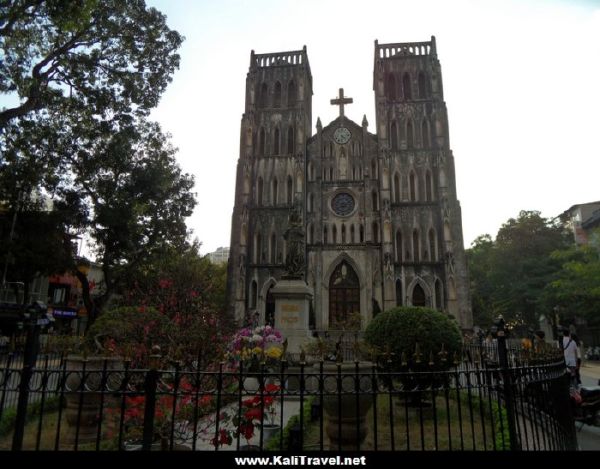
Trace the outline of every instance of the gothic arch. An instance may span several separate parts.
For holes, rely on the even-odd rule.
[[[409,176],[409,195],[410,201],[417,201],[419,200],[418,193],[418,180],[416,174],[414,170],[411,170]]]
[[[277,205],[278,199],[278,181],[276,177],[274,177],[272,183],[272,203],[275,207]]]
[[[262,83],[259,96],[259,108],[266,108],[268,105],[268,86],[266,83]]]
[[[387,97],[391,100],[396,100],[396,83],[395,78],[393,73],[389,73],[387,77],[386,84],[386,93]]]
[[[274,319],[275,305],[273,298],[270,294],[270,290],[277,284],[276,280],[271,276],[263,285],[261,289],[258,303],[259,313],[259,320],[260,324],[264,324],[268,323],[273,324]]]
[[[365,286],[365,279],[364,274],[360,268],[358,263],[346,252],[342,252],[330,263],[328,267],[325,271],[325,275],[322,280],[322,285],[328,292],[329,288],[329,280],[334,271],[337,267],[342,261],[346,261],[352,268],[356,274],[357,274],[361,291],[362,291]]]
[[[278,80],[275,84],[274,88],[273,107],[276,108],[280,108],[281,106],[281,84]]]
[[[402,280],[398,278],[395,283],[396,302],[396,306],[402,306],[403,304],[402,284]]]
[[[280,132],[279,127],[276,127],[274,131],[273,146],[273,155],[279,155],[280,153]]]
[[[421,257],[420,236],[419,230],[416,228],[413,229],[412,238],[412,246],[413,250],[412,255],[413,262],[417,263],[421,261]]]
[[[396,171],[394,175],[394,179],[393,183],[394,187],[393,188],[394,198],[394,202],[396,203],[400,203],[401,201],[401,195],[400,178],[399,173]]]
[[[391,150],[396,151],[394,150],[398,150],[398,135],[396,123],[395,121],[392,121],[390,128],[390,142]]]
[[[328,279],[328,320],[329,324],[338,329],[343,328],[345,321],[349,319],[353,314],[360,314],[361,308],[361,294],[360,281],[357,273],[349,262],[344,260],[337,264]]]
[[[426,77],[424,72],[420,71],[418,75],[418,88],[419,98],[422,99],[426,99],[428,94],[427,91]]]
[[[426,201],[430,202],[434,200],[433,187],[433,182],[431,172],[429,169],[427,169],[425,179],[425,197]]]
[[[288,96],[287,94],[288,100],[288,107],[292,107],[296,103],[297,99],[297,89],[294,81],[292,78],[288,84]]]
[[[412,99],[411,78],[408,72],[405,72],[402,79],[403,86],[404,98],[406,100],[410,100]]]
[[[408,149],[414,148],[414,133],[412,121],[409,119],[407,119],[406,126],[406,144]]]
[[[430,288],[424,280],[420,277],[415,277],[409,285],[407,289],[407,299],[409,300],[410,304],[414,306],[414,299],[415,289],[418,285],[423,292],[425,296],[425,306],[430,306],[432,297]]]
[[[443,297],[444,299],[443,290],[443,286],[441,280],[438,278],[436,278],[434,283],[435,297],[434,295],[435,301],[435,308],[440,311],[443,311]]]

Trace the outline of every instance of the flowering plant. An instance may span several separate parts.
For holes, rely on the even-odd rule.
[[[232,444],[234,438],[243,437],[248,441],[254,436],[256,426],[267,423],[271,425],[275,425],[276,409],[275,402],[277,392],[282,388],[278,385],[272,384],[267,384],[263,390],[263,395],[257,395],[249,398],[242,401],[239,416],[236,408],[230,409],[233,415],[223,412],[220,417],[222,423],[229,420],[233,424],[233,428],[221,428],[218,435],[212,438],[211,442],[215,447]]]
[[[258,371],[258,365],[262,359],[269,364],[275,364],[281,357],[283,352],[282,337],[281,332],[269,325],[264,326],[252,327],[246,327],[239,330],[233,337],[228,346],[227,353],[227,358],[232,365],[243,363],[248,370],[253,371]]]

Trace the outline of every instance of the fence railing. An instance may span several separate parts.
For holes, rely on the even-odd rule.
[[[392,369],[391,361],[322,361],[291,363],[283,360],[269,367],[264,363],[255,369],[231,368],[221,364],[202,370],[184,368],[179,362],[162,362],[160,355],[152,356],[150,369],[133,369],[128,361],[116,358],[87,358],[40,355],[32,366],[15,353],[0,356],[0,449],[63,450],[242,450],[246,449],[273,450],[569,450],[576,449],[575,431],[569,400],[569,381],[561,355],[553,351],[535,351],[468,345],[447,371],[416,371]]]

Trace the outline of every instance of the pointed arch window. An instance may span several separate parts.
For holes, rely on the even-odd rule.
[[[396,233],[396,240],[395,238],[396,244],[396,261],[400,264],[403,260],[402,249],[403,249],[402,244],[402,237],[401,232],[399,229]]]
[[[263,202],[263,181],[262,177],[259,177],[257,183],[256,201],[258,206],[262,206]]]
[[[293,201],[293,184],[292,177],[288,175],[287,182],[287,203],[288,205],[292,205]]]
[[[294,129],[291,125],[288,129],[287,136],[287,154],[291,156],[294,152]]]
[[[414,135],[412,122],[408,119],[406,126],[406,136],[407,148],[413,148],[414,146]]]
[[[335,224],[333,224],[332,229],[332,242],[333,244],[337,244],[337,228]]]
[[[402,306],[402,283],[400,279],[397,279],[396,282],[395,286],[396,294],[396,306]]]
[[[328,244],[328,228],[326,224],[325,223],[323,230],[323,244]]]
[[[288,107],[291,107],[295,105],[297,100],[297,89],[294,80],[291,80],[288,85]]]
[[[413,289],[412,301],[412,305],[415,306],[425,307],[426,305],[426,296],[424,291],[421,285],[417,284]]]
[[[311,224],[309,224],[308,235],[308,244],[313,244],[314,242],[314,226],[311,222]]]
[[[398,138],[397,127],[395,121],[393,121],[390,128],[391,149],[394,150],[398,150]]]
[[[276,262],[276,256],[277,242],[275,233],[272,233],[271,237],[270,250],[270,260],[271,264],[275,264]]]
[[[410,200],[413,201],[417,201],[417,194],[416,179],[415,174],[412,170],[410,173],[409,180]]]
[[[418,77],[418,85],[419,99],[423,99],[427,98],[427,93],[426,78],[424,73],[423,72],[419,72]]]
[[[443,309],[443,303],[442,286],[441,282],[438,278],[435,283],[435,301],[436,303],[435,308],[440,311],[444,310]]]
[[[413,230],[413,261],[418,263],[419,261],[420,263],[420,253],[419,238],[419,234],[417,229]]]
[[[276,206],[278,201],[278,183],[277,178],[275,178],[273,179],[272,190],[272,202],[274,206]]]
[[[264,128],[261,127],[260,131],[259,132],[259,155],[264,157],[265,153],[265,132]]]
[[[346,228],[345,224],[342,223],[341,228],[341,243],[344,244],[346,243]]]
[[[408,72],[407,72],[405,73],[404,73],[402,81],[403,85],[404,97],[405,100],[412,100],[411,80],[410,76]]]
[[[393,73],[389,73],[387,77],[386,84],[386,93],[387,97],[391,100],[396,100],[396,83],[395,78]]]
[[[360,223],[359,230],[359,237],[360,243],[364,243],[364,226],[361,224]]]
[[[372,177],[373,179],[377,179],[377,162],[375,158],[373,158],[372,161],[371,167],[372,173]]]
[[[427,169],[426,176],[425,186],[426,192],[426,201],[430,202],[431,201],[433,200],[433,194],[432,189],[433,189],[432,185],[432,181],[431,172]]]
[[[432,145],[430,145],[430,141],[429,128],[427,120],[424,119],[422,122],[421,135],[422,133],[422,147],[424,148],[428,148]]]
[[[353,223],[350,227],[350,241],[353,245],[355,242],[355,227]]]
[[[314,194],[312,193],[310,193],[308,197],[307,211],[310,213],[313,212],[314,208]]]
[[[281,84],[278,80],[275,84],[274,90],[273,105],[274,108],[280,108],[281,106]]]
[[[279,128],[275,128],[273,142],[273,154],[275,155],[279,155],[280,153],[280,133]]]
[[[372,207],[373,211],[377,211],[379,210],[378,203],[378,196],[377,191],[373,190],[372,193]]]
[[[400,178],[398,173],[396,172],[394,176],[394,199],[396,203],[400,203],[401,199],[400,198]]]
[[[268,103],[268,86],[266,83],[262,83],[260,90],[259,101],[259,108],[266,108]]]
[[[372,238],[374,243],[379,243],[379,229],[378,224],[377,222],[373,222],[372,225]]]
[[[346,261],[342,261],[336,268],[329,279],[329,325],[333,328],[342,328],[346,320],[352,315],[360,312],[360,284],[359,279],[355,271]]]
[[[254,279],[251,284],[250,301],[250,307],[251,309],[255,309],[257,305],[257,300],[258,292],[257,283]]]
[[[433,228],[432,227],[429,231],[429,250],[430,260],[433,261],[437,261],[437,256],[436,241],[435,232]]]
[[[258,232],[255,236],[254,257],[255,264],[256,263],[260,263],[262,260],[261,254],[262,252],[262,238],[260,232]]]

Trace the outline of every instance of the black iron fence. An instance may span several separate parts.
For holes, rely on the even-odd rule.
[[[116,358],[88,358],[41,355],[34,357],[10,353],[0,356],[0,449],[27,450],[247,450],[438,450],[576,450],[576,440],[569,396],[569,383],[561,353],[551,349],[537,350],[509,347],[502,343],[491,346],[466,345],[461,356],[450,357],[447,371],[413,371],[392,369],[391,360],[329,362],[324,360],[291,362],[263,363],[257,368],[230,368],[223,363],[202,370],[163,360],[158,353],[152,356],[150,369],[132,369],[129,361]]]

